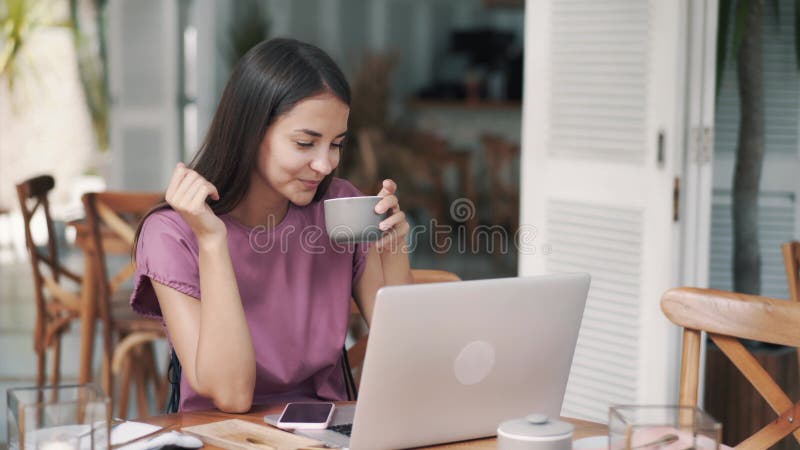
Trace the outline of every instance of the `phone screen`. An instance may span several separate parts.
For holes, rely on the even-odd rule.
[[[327,421],[333,405],[329,403],[292,403],[287,406],[280,419],[281,422],[290,423],[323,423]]]

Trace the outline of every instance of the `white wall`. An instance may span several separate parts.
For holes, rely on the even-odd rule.
[[[73,181],[90,168],[97,169],[96,142],[77,70],[75,51],[70,32],[64,28],[40,28],[33,33],[21,51],[18,63],[19,72],[13,92],[8,91],[5,77],[0,80],[0,167],[0,208],[17,209],[17,199],[14,185],[26,178],[46,173],[52,174],[56,181],[56,187],[50,201],[57,205],[69,202],[80,202],[72,193]]]

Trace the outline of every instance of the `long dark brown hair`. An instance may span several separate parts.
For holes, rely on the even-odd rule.
[[[349,106],[350,102],[350,89],[344,74],[332,59],[318,47],[292,39],[278,38],[261,42],[248,51],[235,66],[222,94],[220,101],[203,142],[188,167],[196,171],[216,187],[220,197],[219,201],[206,200],[216,215],[228,213],[243,199],[249,186],[251,175],[256,166],[259,148],[269,126],[280,116],[288,112],[299,102],[309,97],[323,93],[330,93]],[[320,182],[313,200],[320,200],[325,194],[334,174],[329,174]],[[170,207],[166,202],[160,202],[141,221],[136,233],[137,244],[144,220],[155,211]]]

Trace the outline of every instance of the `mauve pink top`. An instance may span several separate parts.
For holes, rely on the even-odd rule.
[[[341,350],[345,340],[352,286],[364,271],[367,245],[340,245],[331,243],[325,230],[323,204],[321,199],[303,207],[290,204],[285,218],[270,231],[262,227],[249,228],[225,215],[220,216],[226,225],[228,246],[255,353],[256,379],[253,404],[258,405],[303,400],[346,400],[346,393],[341,364]],[[144,223],[136,250],[135,286],[130,305],[140,314],[161,317],[161,311],[150,280],[154,280],[201,301],[198,265],[198,246],[194,233],[176,211],[165,209],[152,214]],[[182,375],[179,410],[186,411],[214,408],[211,400],[196,394]],[[363,195],[345,180],[334,178],[324,199]]]

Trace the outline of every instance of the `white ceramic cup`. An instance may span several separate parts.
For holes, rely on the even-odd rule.
[[[373,210],[382,197],[376,196],[364,196],[362,197],[347,197],[324,200],[324,209],[326,229],[331,240],[338,243],[359,242],[370,242],[378,240],[384,233],[379,229],[379,223],[388,217],[388,212],[380,215]]]

